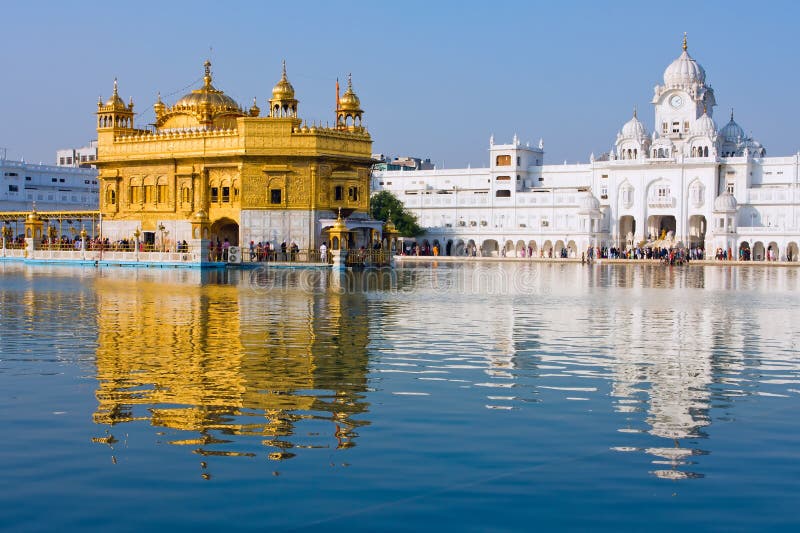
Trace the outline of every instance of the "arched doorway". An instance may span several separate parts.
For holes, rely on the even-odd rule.
[[[577,246],[574,240],[570,240],[567,245],[568,252],[568,256],[571,258],[576,258],[577,256]]]
[[[213,241],[218,241],[223,242],[227,239],[231,246],[239,246],[239,227],[238,223],[231,219],[227,218],[222,218],[212,223],[210,230],[210,239]]]
[[[449,256],[453,255],[453,241],[454,240],[450,239],[446,242],[445,249],[445,256]]]
[[[481,248],[482,256],[489,257],[493,256],[497,256],[499,252],[499,244],[496,240],[492,239],[488,239],[482,242]]]
[[[765,258],[765,248],[763,242],[757,241],[753,246],[753,250],[752,259],[755,261],[763,261]]]
[[[511,257],[515,255],[514,252],[514,244],[512,240],[508,240],[505,242],[504,249],[504,253],[503,255],[507,257]]]
[[[748,241],[743,241],[739,247],[739,260],[750,261],[751,259],[751,250]]]
[[[544,257],[548,258],[553,257],[553,246],[551,241],[550,240],[546,240],[542,246],[543,256]]]
[[[565,245],[563,241],[562,240],[558,240],[555,244],[553,252],[555,252],[553,256],[558,258],[565,257],[563,253],[565,250]]]
[[[689,220],[689,232],[688,243],[690,249],[699,248],[703,248],[705,240],[707,224],[705,216],[701,215],[692,215]]]
[[[619,218],[619,241],[620,247],[624,249],[633,245],[633,242],[636,231],[636,222],[634,217],[630,215],[626,215]]]
[[[537,257],[538,255],[538,249],[537,244],[535,240],[532,240],[528,242],[529,257]]]
[[[800,258],[798,255],[800,255],[800,251],[798,248],[798,244],[794,242],[790,242],[787,246],[786,253],[786,261],[797,262]]]
[[[648,219],[647,227],[648,239],[651,240],[657,240],[668,237],[671,231],[672,236],[675,237],[676,225],[676,220],[675,216],[669,215],[651,215]]]
[[[522,240],[518,240],[515,249],[516,257],[524,257],[528,254],[526,254],[526,249],[525,242]]]
[[[462,256],[467,255],[466,245],[463,239],[458,239],[455,243],[454,249],[452,251],[452,255],[458,256]]]
[[[780,260],[780,250],[777,243],[773,241],[774,242],[770,242],[767,248],[767,259],[770,261],[776,261]]]

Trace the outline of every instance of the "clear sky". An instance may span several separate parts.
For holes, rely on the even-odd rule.
[[[544,139],[547,163],[587,161],[590,154],[607,151],[635,105],[649,131],[653,130],[652,95],[666,68],[679,54],[684,30],[689,35],[689,53],[704,67],[717,99],[714,117],[719,127],[726,123],[732,106],[738,123],[766,146],[769,155],[790,155],[800,150],[800,81],[798,29],[800,4],[793,2],[676,1],[660,2],[404,1],[400,2],[220,1],[3,2],[2,80],[0,84],[0,147],[8,148],[8,158],[54,163],[55,149],[81,146],[94,137],[97,96],[108,99],[116,76],[124,101],[133,96],[139,126],[153,121],[152,105],[159,90],[168,106],[201,82],[203,60],[211,56],[214,84],[248,108],[256,95],[262,111],[278,78],[283,58],[300,102],[299,115],[308,121],[333,121],[336,77],[344,83],[350,71],[374,141],[373,152],[430,157],[439,167],[486,166],[489,135],[507,143],[516,132],[524,142]]]

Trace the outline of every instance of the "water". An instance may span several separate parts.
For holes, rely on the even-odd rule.
[[[152,528],[215,529],[492,530],[741,530],[785,529],[797,525],[795,508],[800,487],[800,430],[797,423],[800,367],[797,313],[800,272],[794,268],[742,267],[587,266],[550,264],[464,265],[397,269],[394,273],[335,274],[306,271],[201,272],[186,270],[49,267],[0,263],[0,472],[0,523],[12,530],[81,528],[132,531]]]

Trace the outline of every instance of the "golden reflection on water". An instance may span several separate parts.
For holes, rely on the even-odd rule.
[[[322,447],[345,448],[355,445],[357,427],[367,424],[366,412],[368,320],[363,297],[320,291],[282,290],[265,291],[247,284],[202,284],[199,272],[150,273],[139,269],[105,272],[94,281],[98,307],[97,402],[94,422],[112,425],[143,419],[155,426],[193,432],[197,436],[172,439],[170,444],[193,446],[200,455],[254,455],[224,447],[233,441],[225,436],[258,438],[270,459],[292,458],[292,447]],[[304,421],[310,430],[300,433],[297,428]]]

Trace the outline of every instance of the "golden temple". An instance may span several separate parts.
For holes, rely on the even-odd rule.
[[[98,161],[103,235],[112,241],[126,239],[140,231],[144,242],[168,249],[183,241],[204,250],[209,240],[245,246],[251,242],[270,242],[273,246],[294,241],[301,249],[315,248],[331,237],[327,234],[340,212],[345,217],[350,247],[368,244],[380,238],[381,223],[368,219],[369,187],[372,139],[364,126],[362,106],[349,78],[346,91],[339,98],[337,81],[336,123],[331,127],[304,123],[299,117],[295,91],[288,78],[284,61],[282,74],[268,101],[268,113],[263,117],[255,99],[248,111],[212,84],[211,62],[205,61],[203,84],[168,107],[159,96],[154,108],[156,122],[146,129],[136,128],[133,99],[126,104],[120,96],[116,80],[111,98],[97,105]]]

